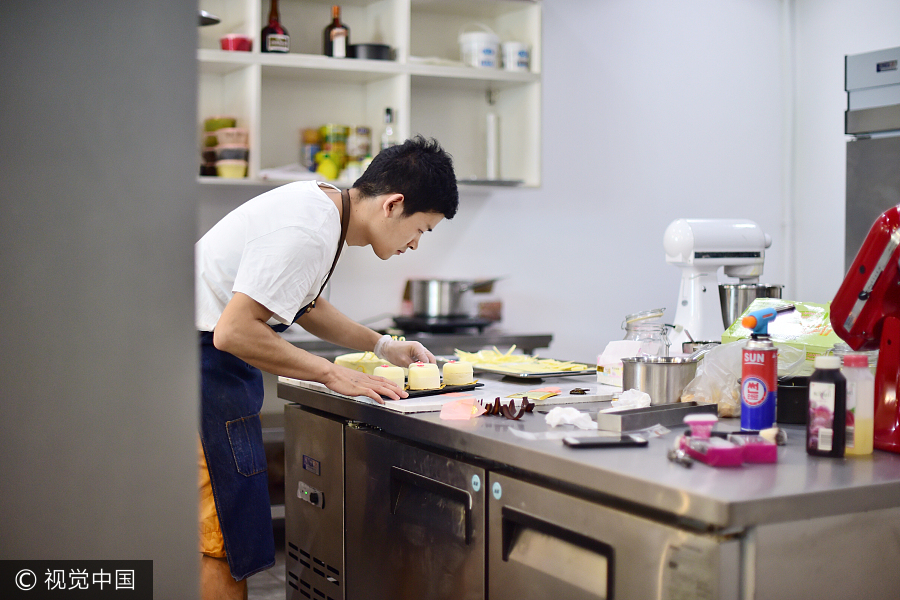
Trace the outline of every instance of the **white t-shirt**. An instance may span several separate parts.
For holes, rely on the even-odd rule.
[[[314,181],[303,181],[284,185],[253,198],[232,211],[207,232],[195,245],[196,285],[196,328],[201,331],[213,331],[227,303],[236,292],[244,293],[274,313],[268,324],[291,324],[299,309],[315,299],[332,265],[340,237],[340,214],[334,203]]]

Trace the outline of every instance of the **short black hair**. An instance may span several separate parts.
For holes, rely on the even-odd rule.
[[[399,193],[404,195],[404,215],[409,216],[418,212],[440,213],[447,219],[452,219],[457,211],[459,202],[457,185],[451,156],[443,150],[437,140],[417,135],[401,144],[389,147],[378,153],[364,173],[353,185],[363,197],[374,197],[386,194]]]

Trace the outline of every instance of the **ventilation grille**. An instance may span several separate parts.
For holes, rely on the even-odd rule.
[[[342,600],[343,596],[341,590],[341,571],[307,551],[300,548],[292,542],[288,541],[287,577],[288,599],[303,598],[314,600]]]

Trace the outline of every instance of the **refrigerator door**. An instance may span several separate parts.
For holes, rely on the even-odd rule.
[[[345,432],[347,513],[346,518],[346,597],[351,599],[388,600],[407,598],[438,600],[483,600],[485,569],[485,471],[481,468],[389,438],[370,429],[347,427]]]
[[[735,599],[739,597],[739,541],[685,530],[495,473],[490,473],[489,508],[488,595],[491,600],[542,600],[553,598],[570,600],[631,599]]]
[[[847,165],[846,188],[845,238],[845,272],[849,269],[876,219],[888,209],[900,203],[900,134],[894,136],[859,139],[848,142],[846,158]]]
[[[287,600],[298,600],[314,598],[338,600],[344,598],[344,549],[343,545],[344,515],[344,422],[288,403],[285,408],[285,486],[286,596]]]

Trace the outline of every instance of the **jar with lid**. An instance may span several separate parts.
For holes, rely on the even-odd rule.
[[[668,356],[670,344],[667,333],[668,326],[657,320],[662,317],[664,309],[655,309],[627,315],[621,327],[625,330],[624,340],[641,341],[640,356]]]
[[[864,351],[855,351],[847,344],[843,342],[838,342],[825,354],[837,356],[842,359],[849,355],[862,355],[867,358],[869,370],[874,375],[876,371],[879,352],[878,350]]]

